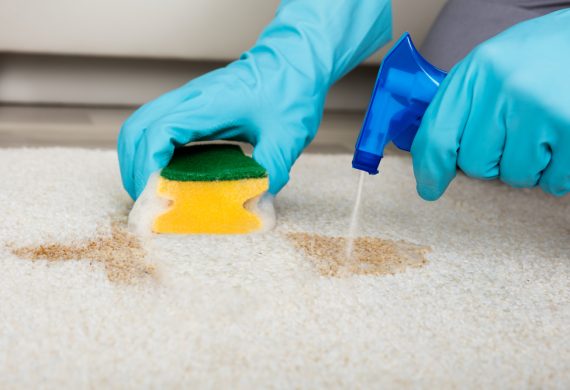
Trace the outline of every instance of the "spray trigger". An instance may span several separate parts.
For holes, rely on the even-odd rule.
[[[353,168],[365,171],[371,174],[377,174],[379,165],[384,153],[385,146],[391,141],[402,150],[409,151],[424,114],[447,73],[435,67],[422,57],[414,46],[409,33],[405,33],[383,59],[364,121],[356,145],[352,164]]]

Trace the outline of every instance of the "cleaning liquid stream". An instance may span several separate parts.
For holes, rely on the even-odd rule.
[[[357,194],[354,206],[352,213],[349,227],[349,231],[347,239],[346,252],[346,258],[350,260],[352,259],[354,244],[355,237],[357,233],[359,212],[361,201],[364,180],[366,172],[360,171],[359,181],[357,190]]]

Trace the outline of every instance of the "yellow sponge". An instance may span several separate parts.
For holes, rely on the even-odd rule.
[[[260,216],[250,211],[245,208],[246,202],[262,195],[268,188],[268,178],[223,181],[181,182],[168,180],[161,177],[158,183],[158,195],[173,201],[172,207],[154,220],[153,231],[157,233],[167,233],[190,234],[202,233],[207,234],[240,234],[253,232],[261,229],[263,222]]]
[[[269,186],[267,171],[252,159],[244,154],[239,146],[226,144],[210,144],[177,149],[169,165],[151,179],[129,216],[129,224],[132,230],[142,234],[147,230],[157,233],[178,234],[245,234],[270,229],[274,222],[273,202],[267,197],[262,198]]]

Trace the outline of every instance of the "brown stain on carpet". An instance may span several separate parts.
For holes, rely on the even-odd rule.
[[[428,264],[425,255],[430,251],[429,247],[417,245],[404,241],[396,241],[370,237],[360,237],[355,239],[352,258],[348,258],[345,253],[347,239],[342,237],[334,237],[305,233],[290,233],[286,236],[293,242],[295,246],[311,258],[321,275],[337,277],[355,275],[384,275],[401,273],[410,268],[418,268]]]
[[[146,252],[138,239],[127,231],[124,223],[113,222],[111,226],[111,236],[101,236],[85,242],[72,245],[56,243],[43,244],[38,246],[21,247],[12,249],[12,253],[21,258],[34,261],[45,260],[52,262],[75,260],[89,260],[103,264],[108,278],[111,282],[130,284],[145,277],[156,277],[156,267],[145,260]]]

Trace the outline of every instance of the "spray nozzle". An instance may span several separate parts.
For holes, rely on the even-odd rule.
[[[383,156],[385,146],[391,141],[401,149],[409,151],[424,114],[446,74],[447,73],[432,65],[419,54],[413,44],[409,33],[405,33],[392,48],[385,57],[381,65],[361,131],[357,141],[352,164],[354,168],[373,174],[378,174],[378,167]]]

